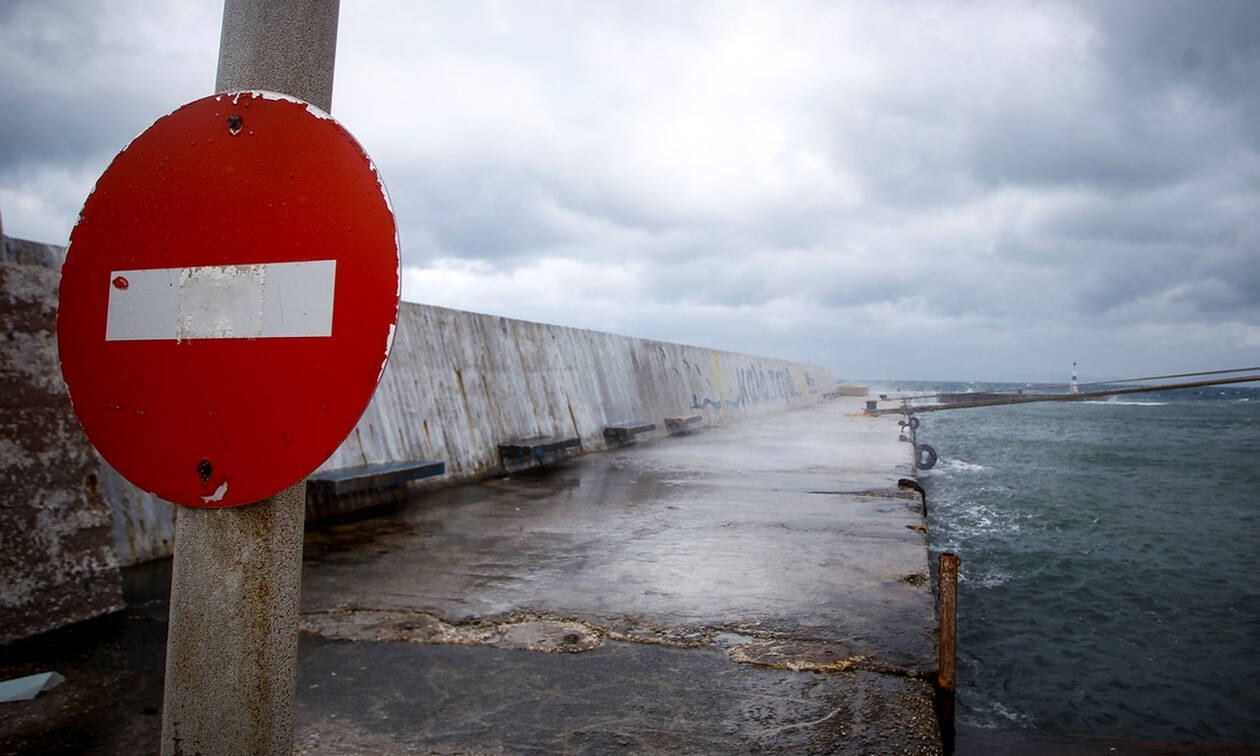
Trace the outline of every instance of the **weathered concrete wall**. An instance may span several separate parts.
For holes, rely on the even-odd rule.
[[[707,426],[815,401],[836,382],[829,369],[726,352],[403,302],[392,355],[371,403],[351,435],[320,468],[324,470],[374,463],[430,459],[446,462],[446,476],[412,485],[444,485],[500,472],[497,444],[513,439],[541,436],[580,436],[584,452],[604,450],[603,427],[619,422],[648,421],[658,425],[654,432],[640,435],[640,441],[665,434],[664,417],[701,414]],[[172,506],[130,485],[106,466],[101,479],[114,516],[117,548],[124,565],[169,556],[173,527]],[[398,496],[397,490],[353,500],[354,507]]]
[[[59,249],[27,242],[14,244],[5,236],[0,269],[0,578],[0,644],[121,607],[118,561],[113,544],[110,512],[102,495],[97,457],[74,417],[60,375],[56,350],[56,291],[58,278]],[[40,264],[14,264],[14,259],[26,259]]]
[[[632,421],[655,422],[658,430],[640,436],[640,440],[665,434],[664,417],[700,414],[708,426],[815,401],[836,384],[829,369],[702,348],[510,319],[404,302],[392,355],[374,398],[357,427],[321,469],[416,459],[436,459],[446,462],[447,475],[419,485],[443,485],[499,472],[498,444],[511,439],[541,436],[579,436],[585,452],[605,449],[604,425]],[[93,468],[101,497],[110,506],[114,549],[124,566],[170,555],[173,536],[173,506],[132,486],[97,457]],[[17,266],[39,271],[45,310],[55,312],[57,274],[47,267]],[[57,268],[65,255],[56,248],[40,252],[24,242],[22,260]],[[51,358],[43,378],[57,385],[66,417],[69,412],[55,358]],[[55,349],[51,313],[46,337]]]
[[[636,420],[655,422],[658,430],[639,438],[664,435],[664,417],[699,413],[707,426],[815,401],[836,383],[829,369],[721,351],[414,304],[403,303],[393,354],[372,402],[353,433],[322,468],[328,469],[362,464],[425,458],[446,461],[448,479],[473,479],[499,470],[497,444],[510,439],[540,436],[579,436],[585,452],[606,448],[602,433],[605,425]]]
[[[4,236],[0,236],[0,261],[19,264],[39,266],[55,270],[59,270],[65,258],[66,248],[56,245],[47,244]]]
[[[138,488],[125,479],[97,454],[101,493],[111,512],[114,547],[123,567],[168,557],[173,553],[175,505]]]

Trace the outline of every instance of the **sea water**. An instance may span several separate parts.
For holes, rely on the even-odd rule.
[[[948,550],[962,557],[958,606],[958,724],[963,727],[1022,729],[1182,741],[1260,742],[1260,389],[1234,388],[1133,396],[1103,402],[1029,404],[923,413],[917,440],[934,445],[940,458],[933,470],[919,474],[928,496],[932,556]]]

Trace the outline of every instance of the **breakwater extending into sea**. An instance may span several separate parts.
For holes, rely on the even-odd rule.
[[[928,493],[932,550],[957,552],[963,559],[959,603],[959,724],[965,727],[1035,730],[1182,741],[1260,742],[1260,594],[1253,571],[1260,537],[1260,389],[1214,388],[1092,403],[1042,404],[957,410],[924,415],[917,438],[936,447],[941,461],[919,477]],[[960,390],[962,385],[917,383],[887,389]]]

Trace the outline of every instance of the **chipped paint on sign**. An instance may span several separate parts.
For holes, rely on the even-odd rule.
[[[328,337],[332,334],[336,265],[335,259],[317,261],[111,271],[110,278],[106,341],[124,341],[310,337]]]
[[[383,374],[388,363],[392,351],[392,347],[396,331],[396,319],[395,322],[390,324],[383,356],[378,375],[378,382]]]
[[[267,100],[288,102],[304,106],[311,115],[324,120],[334,120],[330,114],[319,107],[293,96],[268,90],[242,90],[230,94],[232,98],[232,105],[238,105],[241,97],[247,95]],[[216,97],[216,101],[221,101],[222,95]]]
[[[222,501],[227,492],[228,488],[227,482],[223,482],[218,486],[213,494],[208,496],[202,496],[201,498],[204,503],[210,503]]]

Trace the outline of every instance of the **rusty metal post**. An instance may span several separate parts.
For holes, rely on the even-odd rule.
[[[292,752],[305,485],[303,480],[271,498],[246,506],[224,510],[179,508],[176,518],[161,746],[163,756],[182,754],[283,754]],[[260,89],[290,94],[330,111],[339,0],[225,0],[216,91]]]
[[[942,553],[939,558],[939,598],[938,669],[936,686],[938,717],[940,722],[943,742],[947,753],[952,752],[954,739],[954,711],[956,684],[956,622],[958,573],[960,558],[951,553]]]

